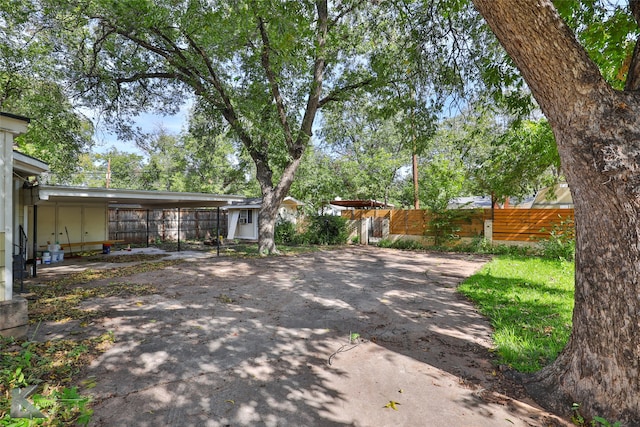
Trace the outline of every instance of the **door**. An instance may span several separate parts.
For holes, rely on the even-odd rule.
[[[42,206],[38,205],[37,210],[37,243],[40,251],[44,247],[45,249],[48,244],[54,244],[57,239],[56,236],[56,210],[55,206]]]
[[[56,243],[73,243],[82,242],[82,206],[58,206],[58,212],[57,225],[56,230],[57,234]]]
[[[82,241],[87,242],[108,240],[107,227],[107,222],[106,213],[107,209],[103,206],[97,207],[84,207],[84,228],[83,233],[84,237]]]

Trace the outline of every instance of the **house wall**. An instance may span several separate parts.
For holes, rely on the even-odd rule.
[[[249,209],[252,213],[252,223],[240,223],[240,211],[248,209],[229,209],[229,221],[227,238],[231,239],[254,240],[258,240],[258,217],[259,209]]]
[[[13,150],[13,137],[26,132],[28,119],[12,116],[5,114],[0,114],[0,199],[1,203],[0,214],[0,335],[21,337],[26,334],[28,327],[28,305],[26,299],[18,296],[13,297],[13,235],[14,223],[13,219],[14,211]]]
[[[238,222],[236,230],[235,238],[239,239],[252,240],[258,240],[258,209],[249,209],[252,213],[252,223],[242,223]]]
[[[2,155],[0,158],[0,188],[2,204],[2,209],[0,209],[0,301],[11,300],[13,295],[12,253],[13,235],[12,217],[13,215],[13,152],[12,148],[13,142],[13,134],[9,131],[0,130],[0,151]],[[7,129],[11,130],[11,126]]]
[[[297,205],[283,205],[278,209],[278,216],[283,220],[288,221],[294,224],[297,224],[298,214]]]

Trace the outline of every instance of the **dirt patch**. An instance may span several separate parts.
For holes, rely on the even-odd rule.
[[[83,375],[94,380],[91,388],[82,391],[94,397],[94,425],[209,425],[214,426],[285,425],[356,425],[360,426],[413,425],[533,426],[569,425],[534,406],[518,384],[509,380],[493,362],[490,324],[455,289],[458,283],[481,267],[487,258],[473,256],[421,253],[357,247],[343,250],[273,258],[206,258],[118,278],[131,286],[152,284],[156,292],[142,295],[114,295],[85,299],[79,309],[98,312],[89,325],[50,322],[40,325],[34,337],[39,340],[58,339],[70,334],[80,339],[113,331],[116,341],[112,348],[96,359]],[[110,282],[97,280],[91,286],[106,286]]]

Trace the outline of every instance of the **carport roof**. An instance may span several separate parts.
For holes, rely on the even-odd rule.
[[[352,208],[363,209],[386,208],[393,208],[395,205],[375,200],[334,200],[329,202],[332,205],[345,207]]]
[[[244,197],[236,195],[222,195],[203,193],[174,192],[116,189],[41,185],[37,187],[39,196],[37,204],[45,202],[108,202],[113,208],[119,205],[134,206],[144,208],[220,207],[235,201],[243,201]]]

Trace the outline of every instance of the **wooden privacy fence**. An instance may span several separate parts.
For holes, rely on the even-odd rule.
[[[218,222],[218,209],[194,209],[190,208],[170,209],[109,208],[109,239],[122,239],[128,243],[141,243],[159,241],[196,240],[203,240],[216,237]],[[226,236],[227,226],[227,212],[220,210],[220,235]]]
[[[551,231],[556,227],[566,228],[573,233],[574,209],[495,209],[493,216],[493,240],[504,241],[538,241],[549,237]]]
[[[393,210],[378,209],[374,210],[350,210],[342,212],[342,216],[350,220],[360,220],[364,218],[372,218],[375,220],[385,218],[389,220],[389,233],[393,235],[424,236],[431,234],[428,231],[431,218],[431,213],[427,210]],[[462,237],[474,237],[482,235],[486,213],[482,208],[475,210],[456,210],[454,216],[453,223],[460,231],[457,233]]]
[[[457,234],[461,237],[482,237],[485,233],[485,221],[492,220],[492,240],[501,241],[517,241],[530,242],[549,237],[551,231],[556,226],[560,226],[568,221],[565,227],[573,230],[572,226],[574,218],[573,209],[497,209],[493,210],[489,209],[459,209],[452,212],[453,224],[460,230]],[[367,218],[381,219],[385,218],[389,220],[389,231],[390,235],[425,236],[433,235],[429,232],[431,213],[427,210],[348,210],[342,212],[342,216],[351,220],[359,220]]]

